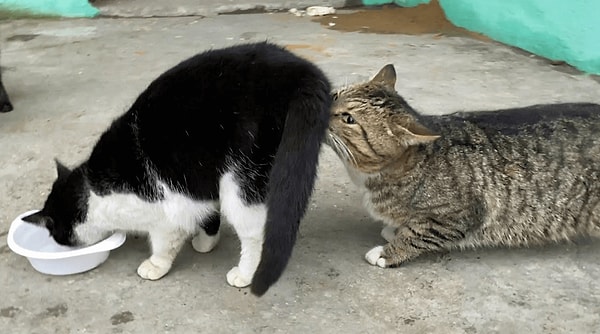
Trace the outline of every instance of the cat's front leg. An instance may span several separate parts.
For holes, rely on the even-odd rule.
[[[401,263],[419,255],[420,253],[413,250],[405,245],[405,238],[406,233],[402,233],[399,231],[403,228],[398,228],[394,226],[385,225],[381,232],[381,236],[389,243],[383,246],[377,246],[368,251],[365,255],[366,261],[372,265],[383,268],[400,265]]]
[[[158,280],[168,273],[176,256],[184,243],[186,241],[187,235],[180,231],[150,231],[149,236],[152,249],[152,253],[151,257],[147,259],[138,267],[137,272],[141,278],[152,280]]]
[[[412,250],[410,247],[400,246],[393,243],[389,243],[383,246],[377,246],[368,251],[365,255],[365,259],[372,265],[384,268],[397,266],[407,261],[420,255],[422,252]]]
[[[384,268],[397,266],[405,262],[415,258],[424,253],[438,251],[449,248],[453,244],[464,237],[466,232],[459,228],[462,225],[449,223],[443,224],[438,219],[434,220],[427,217],[408,221],[402,226],[396,229],[394,236],[390,235],[391,230],[386,231],[387,227],[382,231],[382,236],[390,242],[383,246],[378,246],[373,248],[365,254],[365,259],[371,264]]]
[[[388,242],[393,242],[391,241],[395,238],[396,234],[397,227],[388,225],[385,225],[382,230],[381,232],[381,236]]]
[[[379,267],[386,268],[386,261],[384,256],[383,258],[383,252],[384,246],[377,246],[372,249],[365,255],[365,259],[372,265],[381,266]],[[382,238],[388,242],[392,242],[395,239],[397,227],[393,226],[385,225],[382,230],[381,233]]]

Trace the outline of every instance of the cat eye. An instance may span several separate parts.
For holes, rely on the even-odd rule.
[[[350,124],[355,124],[356,122],[354,118],[348,113],[342,113],[342,119],[345,123]]]
[[[337,101],[339,97],[339,92],[337,92],[333,94],[332,97],[333,101]]]

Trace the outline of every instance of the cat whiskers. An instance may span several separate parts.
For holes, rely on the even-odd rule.
[[[351,163],[356,166],[357,164],[356,158],[354,156],[347,146],[338,136],[334,134],[330,131],[328,131],[329,142],[331,146],[334,150],[342,159]]]

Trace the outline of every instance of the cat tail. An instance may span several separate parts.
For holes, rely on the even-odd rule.
[[[296,96],[290,103],[281,141],[274,160],[269,179],[269,189],[267,197],[267,218],[265,227],[261,260],[251,282],[251,293],[261,297],[281,276],[291,255],[300,221],[304,214],[314,187],[316,176],[319,153],[329,121],[331,102],[329,83],[321,75],[304,83]]]

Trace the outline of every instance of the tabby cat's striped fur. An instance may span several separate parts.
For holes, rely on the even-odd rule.
[[[497,111],[456,113],[442,116],[428,116],[417,113],[394,90],[396,76],[392,65],[387,65],[371,81],[342,89],[335,94],[329,130],[328,142],[345,164],[351,177],[364,193],[364,204],[372,216],[387,224],[381,235],[390,243],[372,249],[365,257],[371,264],[386,267],[398,265],[426,252],[478,246],[525,246],[572,239],[584,235],[600,235],[600,106],[593,104],[567,104],[539,105],[523,108]]]

